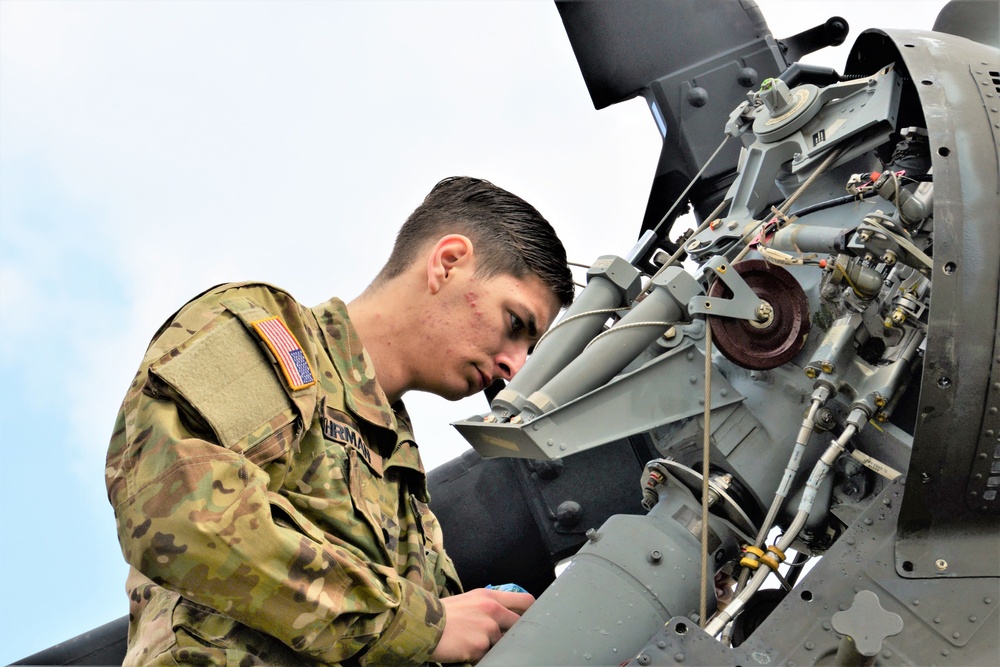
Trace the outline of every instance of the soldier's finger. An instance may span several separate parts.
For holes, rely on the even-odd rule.
[[[520,593],[490,590],[489,592],[494,599],[509,610],[519,615],[523,614],[531,605],[536,600],[530,593]]]

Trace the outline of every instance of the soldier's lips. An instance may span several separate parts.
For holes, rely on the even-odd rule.
[[[479,375],[480,379],[480,385],[479,390],[483,390],[488,387],[492,384],[492,378],[491,378],[480,370],[477,366],[476,370]]]

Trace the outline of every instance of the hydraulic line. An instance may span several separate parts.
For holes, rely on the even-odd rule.
[[[788,496],[792,481],[799,468],[804,451],[815,426],[815,418],[819,409],[828,398],[830,394],[829,388],[825,385],[819,385],[814,392],[810,408],[804,418],[783,476],[767,514],[756,537],[754,545],[758,549],[762,547],[784,500]],[[736,590],[737,594],[743,589],[749,576],[750,570],[745,568],[740,575]]]
[[[867,413],[860,409],[855,409],[848,418],[848,423],[840,437],[832,442],[815,465],[806,485],[797,513],[790,527],[781,537],[776,545],[767,549],[783,559],[783,552],[789,548],[805,525],[821,484],[836,460],[844,452],[848,442],[868,419]],[[769,567],[759,567],[744,590],[737,594],[733,601],[713,618],[705,628],[708,635],[716,636],[732,618],[738,615],[747,602],[761,586],[770,572]]]
[[[798,218],[809,214],[850,203],[863,200],[877,194],[870,190],[856,194],[848,195],[807,206],[803,208],[788,214],[788,218]]]
[[[804,418],[791,455],[787,464],[784,475],[755,540],[753,546],[756,550],[760,550],[764,543],[784,500],[788,495],[791,483],[798,470],[805,448],[814,430],[816,415],[819,409],[829,397],[830,391],[826,385],[819,385],[813,393],[811,405]],[[737,595],[743,591],[748,581],[751,570],[743,567],[739,575],[735,591]],[[731,642],[732,627],[730,623],[726,628],[721,640],[728,646]]]

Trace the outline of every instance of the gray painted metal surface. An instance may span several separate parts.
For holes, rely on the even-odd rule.
[[[538,417],[527,423],[486,423],[476,419],[453,424],[483,457],[495,456],[546,459],[559,458],[701,413],[704,409],[704,355],[692,342],[688,342],[641,367],[563,406]],[[743,398],[717,370],[713,375],[712,408],[717,409],[739,402]],[[673,382],[677,378],[684,378],[683,383]]]
[[[689,605],[700,586],[686,571],[657,592],[639,620],[617,603],[649,590],[637,553],[680,548],[681,564],[700,559],[701,545],[681,543],[701,502],[692,496],[689,517],[663,511],[671,493],[663,494],[647,518],[613,518],[595,534],[615,539],[585,545],[566,570],[488,656],[489,664],[995,664],[1000,651],[997,604],[1000,600],[1000,318],[1000,59],[995,48],[940,33],[872,30],[855,43],[847,73],[860,78],[843,84],[761,89],[758,107],[739,108],[728,117],[727,132],[741,138],[748,152],[728,193],[733,202],[718,222],[696,233],[685,246],[704,274],[701,291],[676,313],[690,322],[712,311],[751,321],[761,299],[736,282],[730,302],[707,300],[710,279],[721,280],[748,238],[756,242],[750,257],[786,265],[807,295],[812,332],[798,356],[776,369],[753,372],[714,352],[708,454],[715,479],[726,478],[732,498],[713,509],[713,526],[724,519],[729,503],[738,503],[755,529],[773,519],[794,551],[822,558],[788,593],[748,594],[734,605],[736,644],[703,633]],[[482,454],[556,458],[624,436],[644,437],[682,470],[700,465],[706,423],[697,401],[704,387],[703,327],[680,326],[681,345],[650,335],[643,351],[632,347],[596,372],[614,376],[596,383],[582,362],[561,386],[557,410],[523,414],[512,423],[461,422],[458,427]],[[720,576],[785,558],[764,541],[759,552],[713,562],[710,574]],[[802,217],[787,220],[772,204],[775,191],[796,200]],[[673,490],[679,485],[669,466],[646,466],[646,496],[658,470]],[[601,643],[586,622],[600,619],[593,628],[626,625]],[[865,196],[843,201],[844,187]],[[639,647],[637,637],[662,622]],[[642,527],[656,515],[656,530]]]
[[[997,50],[968,40],[915,31],[884,31],[913,73],[928,129],[934,173],[935,207],[934,283],[918,419],[908,477],[921,480],[905,497],[896,553],[896,567],[903,577],[920,578],[941,576],[935,563],[942,558],[948,563],[947,576],[1000,576],[996,545],[1000,529],[1000,499],[986,500],[990,475],[987,469],[997,460],[997,412],[1000,407],[998,325],[998,298],[1000,294],[1000,212],[996,204],[1000,183],[998,134],[1000,85],[995,74],[1000,67]],[[989,558],[982,550],[992,547]]]

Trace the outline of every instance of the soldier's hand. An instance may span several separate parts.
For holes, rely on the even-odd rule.
[[[431,661],[443,663],[460,662],[475,662],[482,658],[485,654],[519,618],[534,601],[534,597],[528,593],[519,593],[482,589],[476,589],[466,593],[440,599],[445,608],[445,623],[443,635],[431,656]]]

